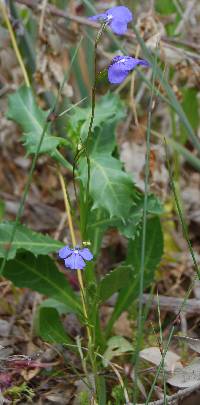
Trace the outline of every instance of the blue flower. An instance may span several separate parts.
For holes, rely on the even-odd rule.
[[[117,6],[107,10],[105,13],[99,14],[95,16],[90,17],[90,19],[95,21],[98,20],[102,21],[110,26],[111,29],[115,34],[122,35],[127,31],[127,24],[133,20],[133,16],[131,12],[127,7],[123,6]]]
[[[129,72],[133,70],[137,65],[141,65],[145,67],[149,67],[150,65],[148,61],[131,57],[129,56],[116,56],[112,61],[108,69],[108,79],[110,83],[114,84],[118,84],[120,83],[128,76]]]
[[[84,261],[84,260],[89,261],[93,259],[93,255],[92,254],[88,248],[84,248],[80,249],[79,247],[74,247],[76,248],[72,249],[67,246],[65,246],[59,250],[58,254],[61,259],[64,259],[65,265],[65,267],[69,268],[73,270],[78,270],[78,269],[82,270],[86,265]]]

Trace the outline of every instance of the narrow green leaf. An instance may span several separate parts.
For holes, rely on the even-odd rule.
[[[26,67],[27,71],[33,75],[35,71],[36,67],[36,46],[37,42],[36,40],[38,32],[38,28],[36,19],[34,18],[32,13],[30,9],[26,8],[22,8],[20,9],[16,6],[14,1],[9,1],[9,5],[11,17],[12,20],[18,21],[19,25],[23,31],[23,35],[17,35],[18,42],[19,46],[23,59],[26,63]],[[17,30],[16,33],[17,34]]]
[[[138,298],[139,292],[140,271],[141,263],[141,256],[142,236],[141,232],[134,240],[130,240],[128,249],[127,264],[134,266],[134,272],[133,270],[134,277],[133,281],[128,283],[125,287],[120,290],[118,298],[113,312],[110,320],[107,326],[107,332],[109,333],[114,323],[118,318],[124,310],[126,310],[133,301]],[[145,257],[144,287],[146,288],[153,281],[154,277],[155,270],[161,259],[163,252],[163,236],[160,221],[158,217],[153,217],[147,221],[147,237]]]
[[[58,313],[56,309],[54,308],[50,308],[40,307],[38,313],[38,317],[36,322],[38,335],[44,340],[54,344],[56,343],[65,344],[73,344],[73,342],[70,338],[66,333],[62,324]]]
[[[72,311],[80,313],[80,306],[78,298],[70,286],[65,277],[57,268],[51,258],[47,256],[39,256],[36,258],[32,253],[26,252],[17,254],[15,259],[7,261],[3,273],[4,277],[10,280],[18,287],[26,287],[55,299],[67,305]]]
[[[99,375],[98,382],[98,397],[99,405],[106,405],[107,403],[107,394],[106,383],[106,379],[103,375]]]
[[[199,111],[198,94],[198,90],[195,88],[184,88],[182,89],[183,99],[181,105],[194,131],[197,131],[199,123],[199,118],[200,116]],[[180,139],[183,144],[187,138],[187,132],[182,124],[180,128],[181,135]]]
[[[5,202],[4,201],[0,199],[0,219],[1,221],[4,217],[5,211]]]
[[[159,79],[168,97],[168,102],[173,109],[175,110],[179,117],[180,121],[184,126],[186,131],[187,131],[188,136],[193,144],[197,149],[200,154],[200,142],[192,127],[192,126],[185,113],[181,105],[178,101],[176,97],[174,92],[168,82],[165,78],[163,72],[157,64],[156,69],[156,78]],[[153,66],[153,57],[150,53],[143,39],[134,25],[133,24],[133,29],[137,39],[145,56]],[[146,82],[150,88],[152,87],[151,82],[147,80],[145,75],[142,71],[138,73],[141,75],[141,76]]]
[[[200,171],[200,158],[199,158],[191,152],[185,147],[183,146],[178,142],[177,142],[170,138],[169,138],[166,140],[167,144],[171,145],[173,149],[177,151],[181,154],[183,155],[187,162],[193,166],[193,167],[199,171]]]
[[[40,255],[45,255],[49,253],[57,252],[61,248],[63,247],[63,243],[57,241],[46,235],[40,234],[42,233],[35,232],[23,225],[18,225],[12,245],[9,251],[8,259],[13,259],[19,249],[28,250],[26,251],[32,252],[35,256]],[[0,223],[0,257],[4,257],[7,249],[8,249],[12,231],[14,224],[15,223],[11,221],[8,221]]]

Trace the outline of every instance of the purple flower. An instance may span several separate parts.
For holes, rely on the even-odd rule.
[[[128,56],[116,56],[112,61],[108,69],[108,78],[110,83],[114,84],[118,84],[120,83],[128,76],[129,72],[133,70],[137,65],[141,65],[145,67],[149,67],[151,65],[145,60],[139,59]]]
[[[84,260],[89,261],[93,259],[93,255],[92,254],[88,248],[84,248],[80,249],[79,247],[75,247],[74,249],[71,249],[67,246],[64,247],[60,249],[58,254],[61,259],[64,259],[65,265],[65,267],[69,268],[73,270],[83,269],[84,268],[86,264],[85,264]]]
[[[127,24],[133,20],[133,17],[131,12],[127,7],[123,6],[117,6],[107,10],[105,13],[99,14],[95,16],[90,17],[90,19],[95,21],[98,20],[102,21],[110,26],[111,29],[115,34],[122,35],[127,31]]]

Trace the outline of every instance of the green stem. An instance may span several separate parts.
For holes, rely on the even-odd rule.
[[[146,148],[145,171],[145,184],[144,197],[143,216],[142,239],[141,257],[140,276],[139,298],[138,321],[138,329],[136,346],[135,369],[135,383],[136,389],[134,394],[135,404],[137,401],[137,373],[139,362],[139,353],[142,335],[144,322],[143,321],[143,302],[142,297],[143,299],[144,282],[145,262],[146,240],[147,213],[148,193],[148,186],[150,169],[149,165],[150,161],[150,142],[151,130],[152,112],[154,108],[155,102],[153,99],[154,95],[155,87],[156,69],[157,61],[157,52],[155,56],[153,68],[152,89],[151,93],[149,106],[148,113],[147,130],[146,139]]]
[[[91,117],[89,125],[88,133],[87,138],[85,144],[85,153],[87,162],[88,174],[86,190],[85,209],[85,218],[84,237],[87,233],[87,222],[89,207],[89,190],[90,184],[91,168],[89,154],[89,144],[92,137],[92,133],[95,114],[96,98],[97,75],[98,74],[97,69],[97,52],[98,44],[104,31],[106,27],[107,23],[103,23],[101,27],[96,36],[94,48],[94,83],[92,89],[92,99],[91,103],[92,103]]]
[[[10,36],[14,51],[16,56],[22,72],[24,77],[24,81],[25,81],[27,87],[30,87],[30,83],[28,75],[19,49],[17,43],[13,29],[8,16],[7,7],[3,4],[2,0],[0,0],[0,9],[4,18],[7,28],[9,32]]]
[[[167,164],[169,173],[171,186],[175,201],[182,228],[183,232],[183,234],[187,242],[188,246],[193,262],[196,273],[197,274],[199,279],[200,279],[200,272],[194,253],[190,240],[188,235],[187,226],[184,219],[181,208],[176,190],[175,183],[174,185],[173,177],[171,169],[168,151],[167,144],[165,137],[164,136],[165,147]]]
[[[184,236],[188,244],[189,249],[193,262],[195,268],[196,274],[187,291],[184,298],[177,315],[176,316],[172,324],[171,331],[170,329],[167,345],[163,354],[162,359],[158,368],[152,385],[146,401],[145,404],[148,405],[152,395],[156,382],[162,368],[163,368],[164,364],[164,360],[175,329],[175,324],[180,315],[181,311],[183,310],[187,300],[192,290],[197,277],[200,278],[200,271],[197,263],[195,257],[193,249],[191,243],[189,239],[187,228],[182,214],[178,199],[176,192],[176,190],[173,179],[168,152],[167,145],[165,137],[164,138],[166,154],[166,158],[170,179],[170,181],[175,200],[183,231]]]
[[[159,365],[153,382],[147,398],[145,404],[146,405],[148,405],[152,395],[157,379],[161,371],[164,366],[164,363],[165,359],[169,346],[170,343],[174,332],[174,328],[176,328],[173,326],[170,332],[170,334],[164,352],[162,356],[162,359]]]

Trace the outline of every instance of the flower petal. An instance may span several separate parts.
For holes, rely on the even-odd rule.
[[[126,33],[127,29],[127,22],[121,21],[113,19],[110,24],[110,27],[113,32],[114,33],[118,35],[122,35]]]
[[[106,11],[107,16],[108,15],[112,15],[115,20],[128,23],[129,21],[130,23],[133,19],[133,16],[131,12],[127,7],[123,6],[116,6]]]
[[[128,75],[129,73],[129,71],[122,71],[113,69],[113,68],[111,65],[108,70],[108,79],[111,84],[118,84],[122,82]]]
[[[129,72],[128,70],[121,70],[118,65],[117,62],[116,64],[110,65],[108,69],[108,79],[110,83],[114,84],[118,84],[122,82],[128,76]]]
[[[61,248],[58,253],[59,257],[62,259],[64,259],[73,253],[73,250],[71,249],[67,246],[66,246],[62,248]]]
[[[104,13],[100,14],[94,16],[90,16],[89,19],[95,21],[107,20],[107,13]]]
[[[116,83],[114,84],[120,83],[125,79],[129,72],[130,71],[134,69],[137,65],[141,65],[145,67],[147,67],[151,65],[145,60],[135,58],[128,56],[117,56],[112,60],[111,64],[108,69],[108,78],[111,84],[112,83]]]
[[[73,252],[72,255],[65,259],[65,266],[68,267],[73,270],[83,269],[85,267],[85,263],[81,256],[78,254]]]
[[[93,255],[92,254],[88,248],[84,248],[79,250],[79,256],[80,254],[82,258],[88,261],[89,261],[93,259]]]

